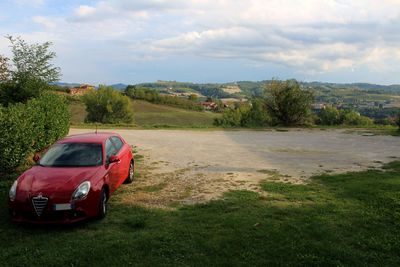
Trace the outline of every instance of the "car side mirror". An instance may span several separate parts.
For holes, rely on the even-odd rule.
[[[120,162],[120,158],[119,157],[115,155],[111,155],[109,159],[109,163]]]
[[[41,158],[39,153],[35,153],[33,157],[33,160],[37,163],[40,159]]]

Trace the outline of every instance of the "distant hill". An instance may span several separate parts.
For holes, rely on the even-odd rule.
[[[264,80],[262,81],[238,81],[226,83],[196,83],[172,81],[162,81],[134,84],[137,87],[142,87],[156,90],[160,92],[169,93],[198,93],[206,97],[219,98],[224,98],[231,97],[240,99],[241,98],[247,98],[262,95],[265,87],[272,80]],[[334,92],[338,89],[343,90],[364,91],[367,93],[400,95],[400,85],[396,84],[392,85],[384,85],[365,83],[330,83],[314,81],[315,82],[301,82],[302,86],[313,90],[327,92]],[[109,85],[119,91],[123,91],[129,85],[121,83]],[[79,86],[79,83],[74,83],[56,82],[57,85],[70,87]],[[234,88],[236,90],[228,90]]]
[[[72,88],[72,87],[76,87],[82,85],[79,83],[74,83],[58,82],[53,82],[55,83],[51,83],[59,86],[60,86]]]
[[[320,87],[337,88],[341,88],[356,89],[370,91],[379,91],[395,93],[400,93],[400,85],[396,84],[392,85],[383,85],[364,83],[335,83],[313,82],[304,82],[306,83],[301,83],[303,84],[310,87]]]
[[[109,85],[112,87],[117,90],[122,91],[124,91],[128,85],[121,83],[116,83],[118,84]]]

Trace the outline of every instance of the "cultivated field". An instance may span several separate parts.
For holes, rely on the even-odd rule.
[[[351,171],[358,171],[380,167],[384,163],[395,160],[399,153],[399,142],[398,137],[386,136],[369,136],[358,133],[349,134],[342,130],[292,130],[284,132],[276,131],[192,131],[170,130],[116,130],[132,145],[137,147],[138,153],[145,158],[137,166],[138,179],[131,189],[133,194],[127,194],[123,201],[147,206],[166,207],[177,204],[202,202],[221,197],[224,192],[231,190],[247,190],[262,192],[260,182],[266,180],[288,182],[298,184],[307,183],[310,176],[326,173],[341,173]],[[87,129],[71,129],[70,134],[75,134],[91,131]]]

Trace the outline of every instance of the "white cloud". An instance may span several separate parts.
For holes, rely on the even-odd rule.
[[[69,14],[57,17],[33,16],[33,22],[44,26],[44,31],[36,33],[39,37],[48,36],[59,41],[61,47],[88,59],[92,54],[82,52],[84,47],[92,47],[122,61],[155,60],[162,58],[189,56],[193,57],[235,59],[244,60],[250,65],[258,65],[263,62],[285,66],[297,72],[314,73],[325,73],[347,69],[351,70],[363,66],[377,72],[393,68],[393,62],[400,66],[399,37],[396,33],[400,30],[400,0],[268,0],[167,0],[140,0],[136,1],[120,0],[98,1],[92,5],[79,5]],[[35,0],[39,3],[44,0]]]
[[[47,28],[52,29],[56,27],[57,23],[50,18],[49,18],[42,16],[35,16],[32,18],[33,22],[34,22],[43,26]]]
[[[40,6],[44,4],[45,2],[45,0],[13,0],[16,4],[21,5],[29,5]]]

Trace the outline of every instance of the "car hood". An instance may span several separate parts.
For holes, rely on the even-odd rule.
[[[55,193],[59,193],[64,192],[69,194],[75,190],[78,185],[96,175],[100,170],[102,166],[90,167],[71,167],[67,168],[57,167],[50,167],[34,166],[18,178],[18,190],[28,192],[30,195],[42,193],[44,195],[52,195]]]

